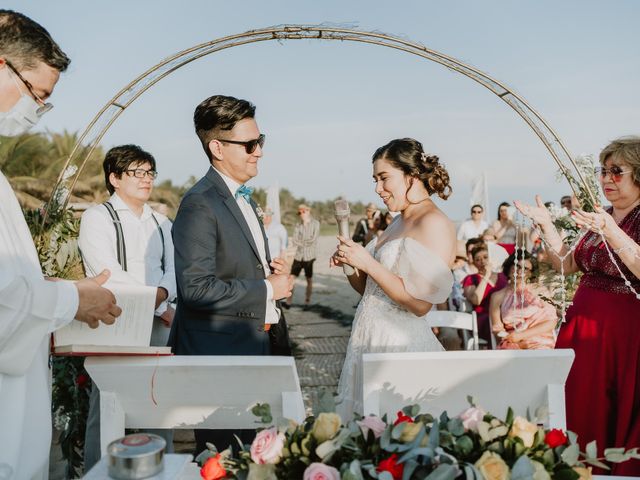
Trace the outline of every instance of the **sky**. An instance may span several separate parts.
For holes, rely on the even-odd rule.
[[[376,148],[395,138],[413,137],[422,142],[428,152],[437,154],[450,173],[454,194],[439,206],[457,221],[468,216],[471,180],[487,173],[492,218],[500,201],[531,200],[536,193],[554,202],[570,191],[567,181],[556,181],[557,165],[535,134],[509,106],[476,82],[425,59],[380,46],[321,40],[266,41],[237,47],[198,59],[162,80],[127,109],[105,135],[102,145],[106,148],[125,143],[136,143],[157,157],[160,181],[170,178],[175,185],[204,174],[209,165],[193,130],[192,117],[196,105],[214,93],[246,98],[257,105],[256,120],[267,138],[259,174],[250,184],[263,188],[276,184],[307,200],[325,200],[340,196],[381,205],[371,177],[371,157]],[[44,25],[73,61],[68,71],[63,74],[51,100],[56,107],[42,119],[37,130],[82,131],[105,103],[127,83],[160,61],[184,49],[225,36],[280,24],[339,24],[366,31],[380,31],[417,42],[469,64],[511,87],[549,122],[573,154],[596,154],[611,140],[623,135],[640,134],[640,28],[640,2],[633,0],[541,0],[530,2],[506,0],[394,1],[299,0],[295,1],[116,0],[93,2],[74,0],[4,0],[2,7],[20,11]]]

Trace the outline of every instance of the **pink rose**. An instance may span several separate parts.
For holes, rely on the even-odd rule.
[[[272,427],[261,431],[257,434],[250,448],[251,459],[258,464],[276,464],[280,459],[284,445],[284,434],[278,432],[276,427]]]
[[[337,469],[322,463],[317,463],[317,462],[309,465],[305,470],[303,476],[303,480],[340,480],[340,475]]]
[[[462,421],[464,428],[468,430],[476,431],[478,423],[482,421],[486,412],[480,408],[476,407],[469,407],[458,416]]]
[[[379,438],[385,430],[386,426],[385,422],[376,416],[372,415],[365,417],[360,421],[355,421],[360,427],[366,439],[368,433],[370,429],[373,433],[375,438]]]

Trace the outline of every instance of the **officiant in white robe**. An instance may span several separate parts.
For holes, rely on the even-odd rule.
[[[120,311],[111,292],[99,286],[108,279],[109,273],[105,272],[98,277],[77,282],[44,280],[36,250],[18,201],[6,177],[0,171],[0,479],[20,480],[24,479],[47,478],[51,435],[50,373],[48,367],[50,333],[75,318],[95,327],[100,322],[113,323]],[[44,28],[24,15],[0,8],[0,136],[17,136],[33,127],[42,115],[53,107],[47,102],[61,73],[66,69],[70,61]]]
[[[0,478],[34,478],[37,472],[42,478],[46,478],[51,438],[51,383],[48,362],[50,333],[72,320],[79,306],[78,290],[71,281],[46,281],[42,275],[36,251],[28,228],[17,200],[4,175],[0,172]],[[10,468],[15,476],[4,477]]]

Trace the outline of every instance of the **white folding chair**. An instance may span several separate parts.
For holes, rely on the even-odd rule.
[[[430,328],[441,327],[448,327],[463,330],[463,333],[470,333],[471,338],[465,338],[465,350],[479,350],[479,344],[476,312],[469,313],[454,311],[432,310],[426,316]]]

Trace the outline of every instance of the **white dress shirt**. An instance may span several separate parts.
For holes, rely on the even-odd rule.
[[[271,270],[271,268],[267,260],[265,244],[258,218],[250,204],[243,196],[239,196],[235,199],[246,221],[258,250],[263,267],[263,271],[266,278]],[[278,323],[280,314],[273,299],[273,287],[269,281],[265,280],[267,290],[265,323],[270,324]],[[237,190],[241,185],[218,170],[214,168],[221,177],[234,197]]]
[[[53,282],[44,280],[35,247],[29,230],[16,197],[4,175],[0,172],[0,477],[9,472],[8,478],[17,479],[47,478],[47,470],[51,438],[51,379],[48,363],[50,333],[71,321],[78,309],[79,299],[77,290],[73,282],[63,281]]]
[[[474,221],[469,219],[465,221],[461,224],[459,229],[457,233],[457,239],[466,242],[468,239],[480,237],[484,232],[484,231],[488,229],[488,224],[485,220],[481,220],[479,224],[476,225]]]
[[[168,302],[175,298],[177,289],[176,284],[174,260],[174,252],[171,233],[171,223],[166,216],[153,211],[146,203],[139,218],[115,192],[109,200],[120,219],[126,251],[127,272],[123,270],[117,259],[117,239],[113,221],[104,205],[96,205],[85,211],[82,216],[79,237],[79,245],[87,275],[92,276],[99,274],[103,269],[110,269],[111,275],[107,284],[134,284],[165,288],[169,296],[156,310],[156,315],[160,315],[166,311]],[[164,273],[162,269],[163,244],[154,216],[159,223],[164,237]]]

